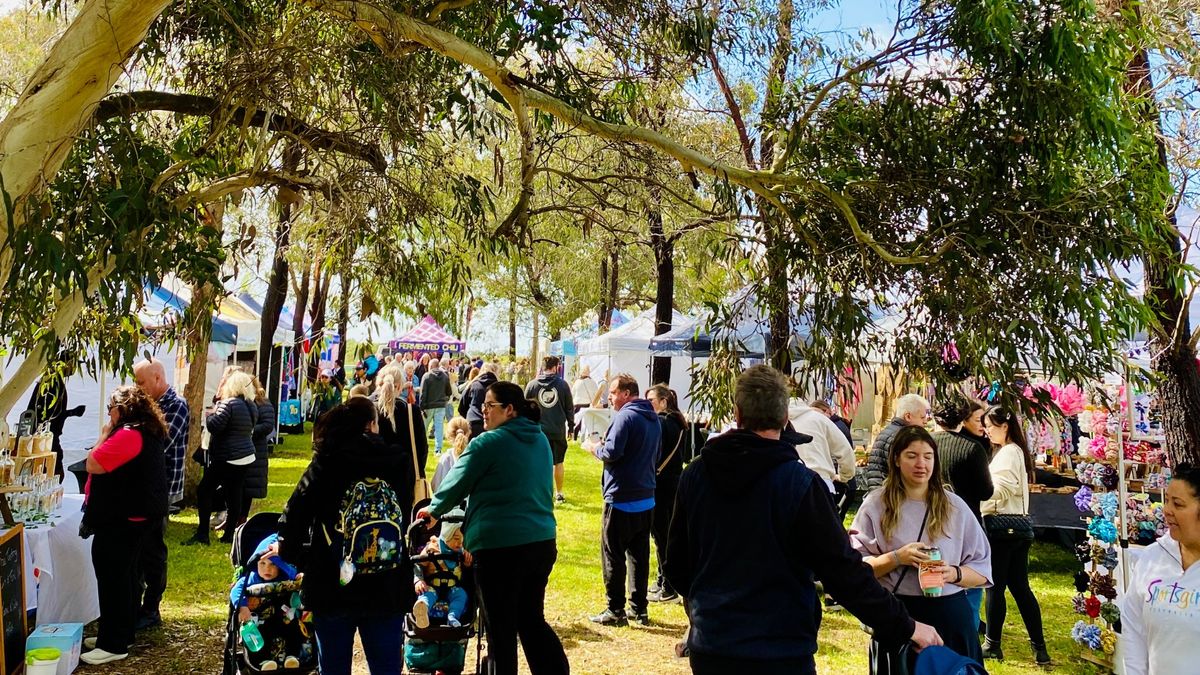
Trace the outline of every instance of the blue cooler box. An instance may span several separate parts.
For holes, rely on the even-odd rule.
[[[68,675],[76,669],[79,663],[82,645],[84,624],[79,623],[64,623],[60,624],[48,624],[37,626],[27,639],[26,644],[26,651],[36,648],[51,647],[58,649],[62,654],[58,666],[57,675]]]

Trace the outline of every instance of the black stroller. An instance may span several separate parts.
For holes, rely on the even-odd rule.
[[[247,585],[245,589],[249,608],[256,619],[256,626],[263,644],[256,651],[244,644],[238,617],[239,608],[230,602],[224,656],[223,675],[254,675],[265,672],[276,672],[292,674],[316,672],[318,663],[315,636],[312,629],[311,617],[299,601],[300,582],[293,579]],[[255,571],[260,557],[255,550],[265,538],[278,532],[279,513],[257,513],[236,530],[230,556],[235,572],[234,583],[248,582],[250,573]]]
[[[467,610],[460,619],[462,624],[456,628],[446,625],[444,617],[433,618],[428,628],[419,628],[411,611],[406,615],[404,622],[405,642],[404,655],[407,672],[433,674],[458,675],[464,672],[469,641],[476,636],[476,673],[483,675],[492,672],[490,659],[484,654],[485,623],[472,568],[463,568],[460,585],[468,594]],[[462,563],[462,556],[456,553],[444,554],[426,554],[422,552],[434,531],[425,520],[414,520],[407,533],[410,559],[415,564],[446,560]],[[450,522],[461,522],[461,516],[447,516],[442,520]]]

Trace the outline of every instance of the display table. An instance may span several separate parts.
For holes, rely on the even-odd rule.
[[[591,437],[591,433],[599,433],[601,437],[605,435],[612,419],[614,411],[610,408],[589,408],[580,409],[575,416],[575,421],[580,427],[581,431],[580,436],[581,440],[586,440]]]
[[[88,623],[98,618],[100,614],[96,580],[92,564],[91,539],[80,539],[78,532],[82,517],[83,495],[65,495],[53,523],[26,527],[25,537],[27,601],[28,609],[37,608],[37,624],[58,623]]]

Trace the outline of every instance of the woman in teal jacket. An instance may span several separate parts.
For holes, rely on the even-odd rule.
[[[569,673],[569,665],[560,640],[544,618],[545,589],[556,558],[556,523],[553,513],[553,463],[550,446],[539,425],[540,409],[536,402],[525,399],[521,387],[509,382],[498,382],[487,388],[482,409],[486,432],[472,440],[443,481],[429,506],[417,516],[437,519],[466,500],[465,547],[473,555],[479,587],[488,622],[488,644],[496,675],[517,673],[517,640],[519,636],[532,675],[556,675]]]

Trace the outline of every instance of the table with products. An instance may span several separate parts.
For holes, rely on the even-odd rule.
[[[25,522],[25,576],[27,609],[37,609],[37,624],[58,623],[89,623],[100,616],[96,581],[92,565],[91,539],[81,539],[78,532],[82,517],[83,495],[63,495],[58,506],[44,522]]]

